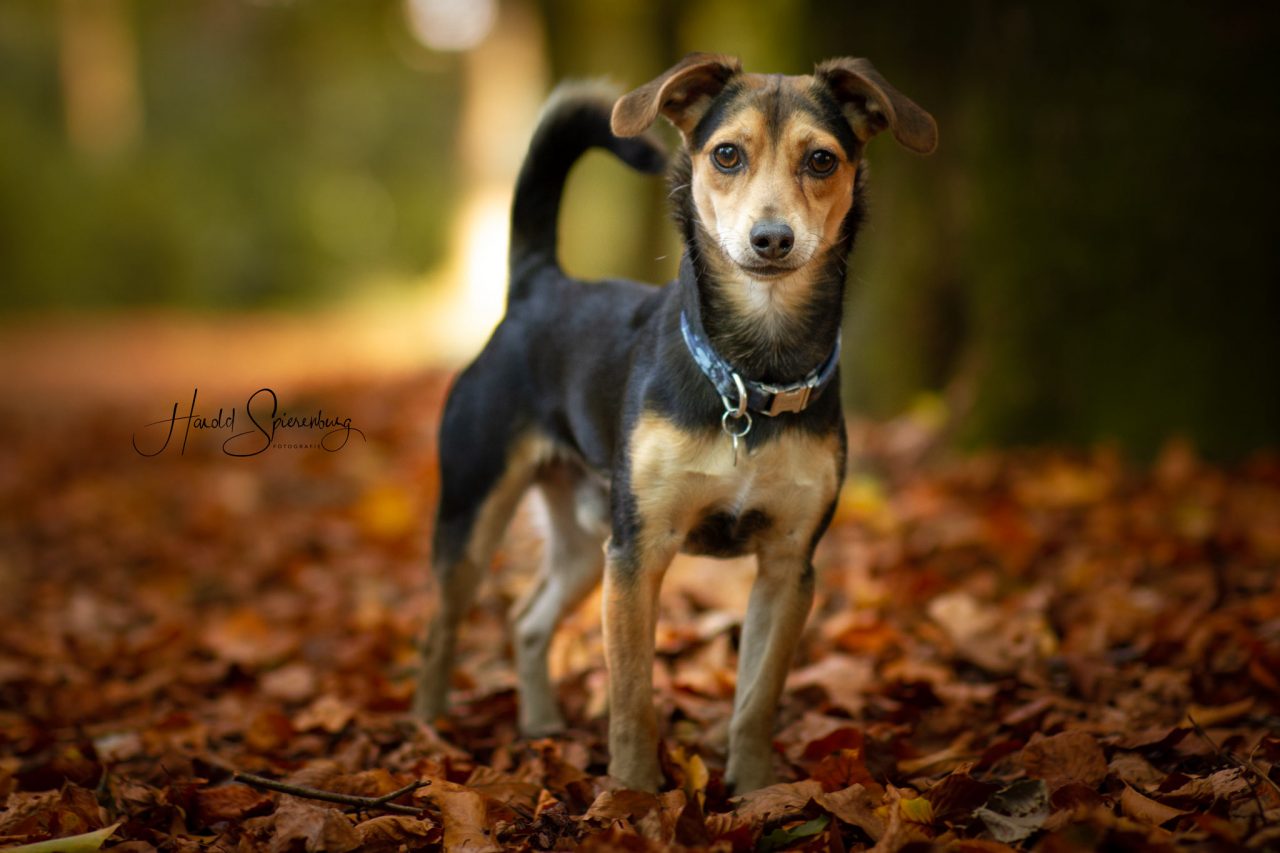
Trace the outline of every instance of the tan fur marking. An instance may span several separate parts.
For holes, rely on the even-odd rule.
[[[730,440],[717,428],[691,434],[653,413],[641,416],[631,436],[631,481],[642,526],[641,552],[665,552],[678,548],[694,524],[707,510],[717,508],[739,513],[755,508],[763,511],[773,520],[767,535],[777,551],[804,553],[828,503],[834,498],[837,481],[838,438],[834,435],[816,436],[788,432],[749,453],[741,447],[735,468]]]
[[[513,513],[521,498],[532,482],[539,466],[553,458],[557,451],[555,444],[548,438],[539,434],[531,433],[514,442],[509,452],[502,476],[483,503],[467,544],[466,555],[474,565],[487,567]]]
[[[658,590],[674,551],[645,553],[647,563],[637,572],[621,570],[609,560],[605,570],[602,620],[609,677],[609,774],[629,788],[655,792],[662,781],[657,752],[658,722],[653,703],[652,689]]]
[[[767,324],[791,319],[809,299],[813,271],[828,249],[839,240],[841,226],[852,205],[857,164],[846,160],[838,141],[802,111],[789,115],[775,145],[765,125],[765,115],[753,106],[730,119],[712,135],[702,151],[692,152],[693,199],[699,225],[716,251],[708,259],[737,312]],[[747,267],[759,262],[750,244],[751,227],[763,219],[783,219],[795,232],[795,248],[783,262],[794,270],[789,274],[767,278],[754,277]],[[741,172],[726,175],[712,164],[711,153],[726,142],[739,146],[747,164]],[[835,154],[838,161],[834,174],[824,177],[812,176],[805,167],[808,156],[819,148]]]
[[[740,448],[736,467],[730,442],[718,429],[690,433],[656,414],[642,414],[631,436],[631,481],[642,526],[637,547],[645,564],[625,593],[611,589],[611,573],[606,571],[606,631],[609,635],[611,684],[611,773],[646,785],[656,772],[656,733],[651,732],[652,701],[651,694],[653,612],[650,603],[656,581],[697,520],[710,509],[741,513],[754,508],[767,513],[772,523],[756,543],[759,567],[744,627],[732,726],[728,780],[742,791],[767,786],[773,779],[771,737],[779,695],[812,601],[812,581],[808,564],[810,542],[825,509],[834,498],[839,478],[838,434],[816,436],[788,431],[749,454]],[[629,624],[610,624],[616,618]]]
[[[772,736],[778,703],[796,647],[812,604],[813,586],[806,556],[792,552],[775,553],[766,547],[759,556],[759,571],[751,593],[740,646],[738,674],[730,732],[729,762],[726,771],[727,780],[738,790],[752,790],[772,784],[774,778],[772,763]]]

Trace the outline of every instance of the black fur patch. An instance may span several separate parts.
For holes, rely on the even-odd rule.
[[[742,96],[748,91],[742,82],[730,84],[718,94],[694,128],[690,136],[692,147],[700,151],[707,143],[714,131],[747,106],[746,99]]]
[[[740,556],[750,552],[753,538],[770,527],[773,521],[764,511],[751,509],[738,516],[723,510],[712,511],[703,516],[686,537],[683,549],[686,553],[719,557],[729,557]]]

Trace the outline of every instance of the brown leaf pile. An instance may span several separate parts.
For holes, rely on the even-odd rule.
[[[143,459],[130,448],[130,433],[155,413],[98,406],[58,415],[11,405],[0,465],[0,846],[110,830],[105,848],[126,851],[666,850],[902,850],[1277,849],[1280,833],[1280,465],[1272,456],[1229,469],[1207,465],[1175,441],[1149,470],[1138,471],[1111,453],[1022,452],[976,456],[924,470],[902,462],[910,424],[854,430],[855,471],[818,558],[820,593],[782,704],[774,752],[780,784],[735,799],[723,787],[724,749],[741,616],[752,573],[750,564],[684,560],[667,579],[655,682],[664,731],[665,790],[657,796],[616,789],[604,775],[604,678],[596,600],[571,617],[553,647],[553,666],[571,728],[563,737],[527,742],[517,735],[505,611],[527,585],[538,554],[526,520],[516,526],[462,635],[453,718],[433,729],[408,720],[415,640],[432,610],[427,531],[437,485],[433,431],[446,380],[435,375],[414,381],[325,390],[295,404],[347,412],[368,438],[336,453],[282,449],[244,460],[223,456],[211,435],[195,435],[185,452]],[[241,770],[320,790],[378,798],[420,779],[431,783],[394,801],[416,814],[347,807],[259,790],[232,780]]]

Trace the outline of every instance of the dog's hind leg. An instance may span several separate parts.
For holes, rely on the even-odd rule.
[[[461,418],[450,418],[447,411],[441,431],[441,497],[434,536],[432,564],[439,598],[437,612],[421,644],[421,666],[414,703],[414,715],[428,722],[445,713],[457,628],[473,601],[476,591],[520,499],[548,454],[549,443],[534,435],[486,442],[475,428],[468,429]]]
[[[564,723],[549,676],[547,654],[554,631],[564,616],[584,599],[599,581],[603,565],[603,543],[607,535],[607,499],[602,488],[589,481],[585,473],[571,462],[550,466],[540,477],[537,487],[545,503],[549,529],[543,565],[536,585],[514,610],[515,653],[520,692],[520,730],[526,737],[538,737],[563,730]]]

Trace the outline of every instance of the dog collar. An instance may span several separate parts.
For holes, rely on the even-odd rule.
[[[684,342],[701,371],[711,382],[725,402],[727,412],[736,409],[739,417],[745,409],[773,417],[786,412],[801,412],[821,394],[834,378],[841,349],[841,339],[839,333],[834,347],[826,359],[801,381],[785,385],[773,385],[742,378],[713,348],[700,327],[696,328],[686,312],[682,310],[680,320]]]

